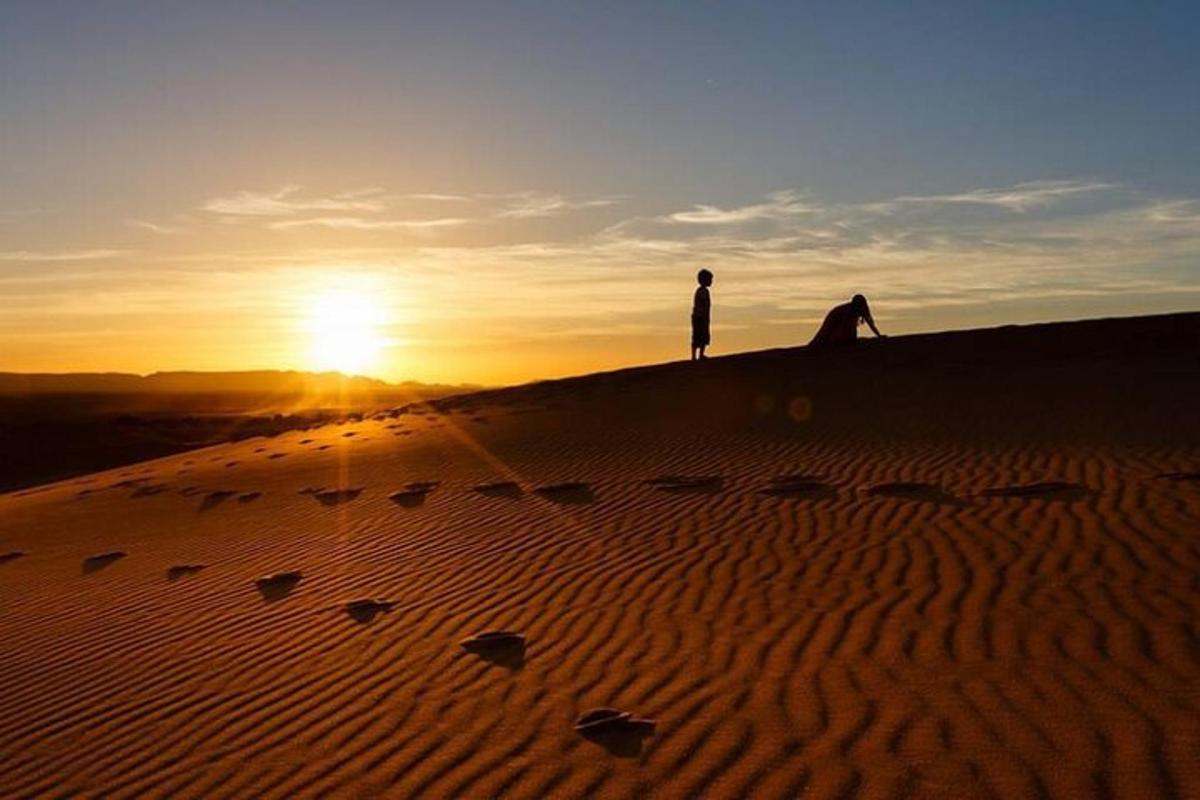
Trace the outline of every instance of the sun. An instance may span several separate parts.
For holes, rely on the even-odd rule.
[[[333,370],[347,374],[365,374],[378,367],[386,341],[379,331],[384,322],[384,309],[376,297],[366,291],[336,289],[319,292],[310,299],[305,328],[310,338],[310,357],[312,368],[323,371]]]

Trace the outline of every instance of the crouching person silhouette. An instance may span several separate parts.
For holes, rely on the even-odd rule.
[[[857,293],[849,302],[836,306],[828,312],[823,323],[810,343],[809,347],[821,349],[836,346],[854,344],[858,338],[857,327],[865,322],[877,337],[885,338],[876,326],[867,301],[863,295]]]

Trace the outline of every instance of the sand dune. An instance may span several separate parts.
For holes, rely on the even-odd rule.
[[[949,797],[1192,797],[1200,795],[1200,414],[1200,314],[889,339],[844,355],[779,351],[636,370],[469,395],[382,416],[228,444],[0,498],[0,771],[0,795],[138,797]]]

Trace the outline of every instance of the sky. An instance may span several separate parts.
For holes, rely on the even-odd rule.
[[[0,370],[53,372],[337,368],[389,379],[500,384],[687,357],[691,294],[700,266],[715,272],[712,355],[805,343],[829,307],[860,291],[869,297],[881,329],[892,334],[1051,320],[1200,309],[1200,7],[1194,3],[788,2],[337,2],[0,2]]]

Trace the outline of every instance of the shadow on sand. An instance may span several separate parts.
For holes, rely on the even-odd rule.
[[[869,496],[890,498],[910,501],[931,503],[959,507],[964,507],[970,504],[936,485],[918,482],[891,482],[879,484],[869,487],[865,491]]]
[[[525,640],[522,635],[506,631],[492,631],[478,634],[459,643],[467,651],[492,664],[514,671],[522,669],[525,662]]]
[[[723,479],[720,475],[704,476],[690,476],[668,475],[646,480],[645,484],[667,493],[676,494],[694,494],[705,495],[718,493],[723,487]]]
[[[801,474],[780,476],[772,479],[771,483],[759,493],[775,497],[806,500],[828,500],[837,498],[837,491],[835,487],[825,482],[819,477]]]
[[[644,740],[654,734],[656,724],[653,720],[637,718],[628,713],[609,708],[601,708],[589,711],[582,715],[575,725],[575,729],[581,736],[602,747],[612,755],[623,758],[636,758],[641,755]]]
[[[197,573],[205,568],[205,565],[199,564],[185,564],[169,567],[166,573],[167,580],[173,582]]]
[[[574,505],[589,504],[595,501],[595,494],[587,483],[572,482],[551,485],[540,487],[533,491],[539,495],[555,503]]]
[[[234,490],[216,490],[208,493],[202,500],[198,509],[198,513],[203,513],[212,509],[237,494]]]
[[[380,614],[391,611],[396,603],[372,599],[349,601],[344,607],[348,616],[357,623],[364,625],[372,623]]]
[[[1096,493],[1088,488],[1077,484],[1065,482],[1040,482],[1035,483],[993,488],[984,490],[981,494],[985,497],[998,498],[1014,498],[1062,501],[1072,501],[1081,500],[1092,496]]]
[[[436,480],[427,482],[416,482],[407,484],[403,490],[395,492],[389,495],[389,500],[402,507],[413,508],[423,505],[428,495],[434,491],[440,484]]]
[[[302,580],[302,574],[298,572],[285,572],[265,576],[256,580],[256,586],[266,603],[272,603],[286,598]]]
[[[125,557],[126,553],[119,551],[112,551],[91,556],[85,559],[82,564],[82,574],[86,575],[94,573]]]

